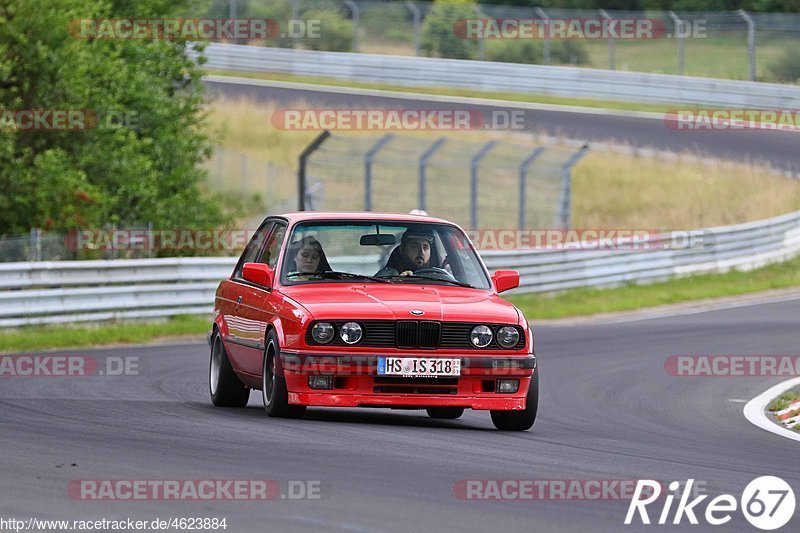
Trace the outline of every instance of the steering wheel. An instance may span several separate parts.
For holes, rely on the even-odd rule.
[[[432,274],[435,276],[440,276],[446,279],[456,281],[453,275],[445,269],[436,267],[429,267],[427,268],[420,269],[414,272],[414,275],[425,274]]]

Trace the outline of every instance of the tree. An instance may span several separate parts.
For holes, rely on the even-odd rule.
[[[82,19],[132,18],[149,19],[172,16],[178,2],[163,0],[59,0],[44,2],[37,0],[0,0],[0,111],[45,110],[86,110],[86,117],[96,117],[96,127],[84,130],[32,131],[0,125],[0,234],[23,233],[34,227],[63,231],[81,227],[140,226],[152,221],[155,227],[214,227],[227,219],[219,203],[201,194],[201,183],[206,177],[200,165],[209,155],[211,148],[203,127],[203,97],[199,71],[193,61],[186,56],[185,43],[162,40],[81,39],[69,33],[70,22]]]

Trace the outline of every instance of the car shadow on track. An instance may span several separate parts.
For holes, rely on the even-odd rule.
[[[252,419],[257,418],[263,419],[265,423],[275,419],[284,422],[294,422],[298,424],[310,422],[363,424],[402,427],[414,427],[476,431],[495,431],[494,427],[483,427],[469,423],[475,420],[447,420],[433,419],[427,416],[424,411],[408,410],[399,410],[393,411],[385,409],[368,408],[354,409],[330,408],[309,408],[301,419],[278,418],[274,419],[267,417],[261,407],[253,404],[255,400],[251,400],[251,404],[244,409],[216,408],[209,404],[191,402],[191,407],[228,417]],[[470,411],[467,409],[464,416],[469,418]],[[486,412],[487,422],[488,418],[488,412]]]

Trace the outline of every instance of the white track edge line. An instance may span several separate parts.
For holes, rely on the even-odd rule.
[[[743,413],[746,419],[756,426],[766,431],[800,442],[800,433],[784,428],[769,420],[764,413],[767,406],[770,401],[782,393],[800,383],[800,377],[796,377],[780,383],[768,389],[749,401],[743,408]]]

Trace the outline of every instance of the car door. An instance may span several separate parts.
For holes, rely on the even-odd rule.
[[[237,284],[237,298],[233,314],[235,327],[229,327],[237,352],[235,356],[238,368],[243,372],[253,375],[260,375],[265,335],[267,324],[274,319],[274,305],[270,304],[272,290],[245,280],[238,271],[233,281]],[[287,224],[282,221],[273,221],[269,233],[254,262],[268,264],[272,269],[276,267],[278,257],[286,232]]]

